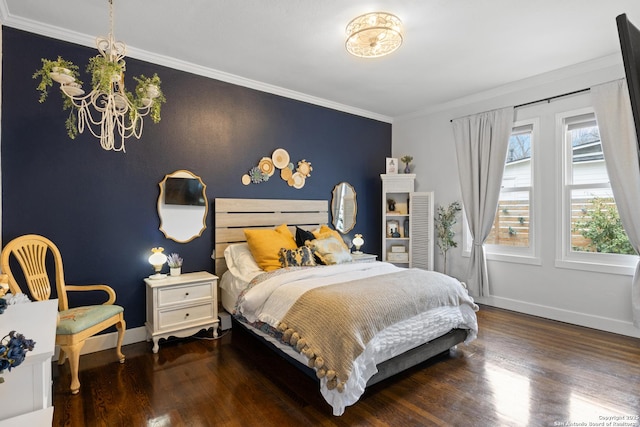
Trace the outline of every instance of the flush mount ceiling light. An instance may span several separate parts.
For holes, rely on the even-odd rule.
[[[346,30],[347,35],[346,46],[347,51],[355,56],[369,58],[380,57],[388,54],[396,50],[402,43],[403,39],[402,28],[402,24],[399,18],[392,14],[384,12],[373,12],[359,16],[354,19],[347,25]]]

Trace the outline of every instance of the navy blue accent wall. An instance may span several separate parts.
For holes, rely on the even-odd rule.
[[[182,244],[166,239],[160,230],[156,206],[160,182],[166,174],[184,168],[200,176],[207,186],[207,195],[210,205],[215,197],[329,199],[334,185],[342,181],[350,182],[357,191],[358,211],[356,228],[349,234],[361,233],[366,237],[365,252],[380,254],[381,239],[380,173],[384,172],[385,157],[391,155],[391,124],[381,122],[176,70],[127,58],[126,86],[131,89],[136,85],[131,76],[159,74],[166,99],[159,125],[146,118],[142,138],[126,140],[126,154],[101,150],[98,140],[86,132],[73,140],[68,139],[64,125],[67,113],[62,110],[62,98],[55,87],[44,104],[38,103],[37,82],[31,76],[41,65],[40,58],[55,59],[58,55],[79,65],[83,73],[89,57],[97,55],[97,50],[3,27],[2,132],[2,238],[5,243],[22,234],[33,233],[45,235],[58,245],[63,255],[67,284],[107,283],[116,290],[119,304],[124,305],[128,329],[144,325],[145,306],[143,278],[153,272],[147,261],[152,246],[164,246],[165,253],[178,252],[184,259],[183,271],[213,270],[211,255],[213,244],[212,212],[210,208],[206,229],[202,236],[188,243]],[[279,146],[288,150],[293,161],[307,159],[314,168],[304,187],[298,191],[276,176],[264,183],[244,186],[240,178],[264,156],[269,156]],[[85,296],[71,298],[71,304],[89,302]],[[91,78],[84,74],[85,90]]]

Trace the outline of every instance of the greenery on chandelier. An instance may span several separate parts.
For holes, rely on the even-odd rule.
[[[40,93],[39,103],[44,103],[47,99],[49,88],[53,86],[53,80],[50,73],[58,73],[65,74],[72,77],[74,82],[78,87],[82,85],[82,81],[79,80],[79,68],[70,61],[65,60],[59,56],[56,60],[41,59],[42,63],[42,68],[38,70],[31,77],[35,79],[40,78],[41,80],[37,88]],[[77,126],[77,120],[75,112],[76,108],[71,99],[61,91],[61,95],[63,99],[63,111],[70,110],[69,115],[65,122],[65,126],[68,136],[74,140],[78,133]]]
[[[154,123],[158,123],[161,119],[160,113],[161,111],[161,104],[166,102],[166,99],[160,87],[161,81],[157,74],[154,73],[153,77],[146,77],[145,75],[141,75],[138,77],[132,77],[137,83],[135,91],[138,96],[136,97],[136,101],[132,101],[136,107],[143,107],[143,100],[147,98],[148,91],[152,88],[157,89],[157,96],[153,100],[150,111],[150,116]]]
[[[43,58],[41,59],[42,63],[42,68],[36,71],[32,76],[34,79],[41,78],[39,85],[37,86],[37,90],[40,91],[40,95],[39,102],[42,103],[46,101],[48,94],[49,88],[53,86],[53,80],[51,77],[51,72],[62,72],[73,77],[77,83],[82,84],[79,80],[79,68],[71,62],[63,59],[62,57],[58,56],[57,60],[50,60]],[[66,98],[63,92],[62,94],[63,98]]]
[[[112,61],[103,55],[98,55],[89,59],[86,72],[91,75],[92,89],[96,88],[100,91],[108,94],[112,92],[113,84],[119,84],[123,94],[135,108],[129,108],[128,114],[130,122],[139,127],[140,111],[149,108],[149,114],[154,123],[158,123],[161,119],[161,104],[167,102],[160,87],[161,80],[155,73],[151,78],[143,75],[133,78],[137,83],[134,95],[124,88],[124,74],[126,67],[124,60]],[[80,89],[82,84],[79,78],[79,67],[59,56],[56,60],[41,59],[42,67],[35,72],[32,77],[41,80],[36,88],[40,93],[39,103],[43,103],[47,99],[49,90],[53,85],[52,73],[57,73],[69,76],[68,83],[62,82],[60,87],[72,87]],[[73,140],[78,135],[77,118],[77,111],[80,107],[74,103],[74,99],[61,90],[61,94],[63,98],[63,110],[71,110],[65,124],[68,136]],[[88,95],[81,95],[73,97],[77,100]]]
[[[117,61],[112,61],[102,55],[98,55],[90,58],[86,71],[92,76],[92,88],[98,88],[103,92],[110,92],[112,84],[116,82],[119,83],[123,77],[123,74],[126,69],[125,63],[123,60]]]

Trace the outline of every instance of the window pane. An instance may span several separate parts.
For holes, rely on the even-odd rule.
[[[587,121],[580,124],[575,124],[568,127],[568,131],[572,149],[571,168],[571,174],[572,184],[597,183],[605,183],[609,182],[608,176],[604,161],[598,128],[595,122],[591,121]]]
[[[492,229],[485,243],[490,244],[518,247],[529,247],[530,223],[530,200],[529,191],[518,191],[514,192],[501,192],[498,208]]]
[[[532,131],[531,125],[515,129],[510,137],[508,150],[503,177],[502,184],[502,188],[515,187],[526,187],[531,186],[531,153]]]
[[[571,190],[571,250],[578,252],[593,252],[619,254],[635,254],[621,223],[611,189],[592,189],[586,190]]]

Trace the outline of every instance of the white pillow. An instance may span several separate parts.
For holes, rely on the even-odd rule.
[[[247,283],[259,274],[264,272],[256,262],[252,255],[247,243],[239,243],[235,244],[231,244],[225,249],[224,254],[228,270],[236,277]]]

